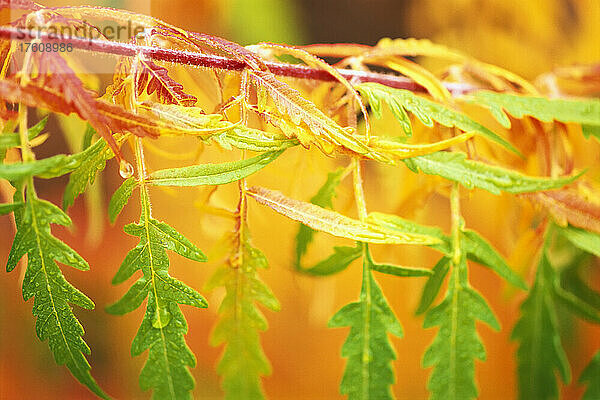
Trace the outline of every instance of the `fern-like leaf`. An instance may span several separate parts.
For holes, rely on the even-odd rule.
[[[437,175],[449,180],[459,183],[465,187],[471,189],[475,187],[486,190],[494,194],[498,194],[502,191],[510,193],[524,193],[559,188],[574,181],[581,176],[583,172],[575,175],[556,178],[538,177],[531,177],[512,170],[467,159],[465,153],[455,152],[439,152],[403,160],[407,167],[414,172],[421,171],[426,174]]]
[[[528,296],[521,306],[521,316],[512,333],[512,339],[519,341],[519,347],[517,353],[519,392],[519,399],[558,399],[558,389],[555,371],[560,372],[563,382],[568,383],[571,378],[570,368],[560,339],[554,302],[554,291],[557,284],[557,275],[549,261],[546,248],[544,248],[538,266],[534,284]]]
[[[139,355],[149,349],[149,355],[140,375],[140,387],[144,390],[153,389],[153,399],[189,399],[195,382],[187,367],[194,367],[196,362],[195,357],[185,342],[184,336],[187,332],[187,324],[178,304],[188,305],[201,308],[207,307],[207,302],[198,292],[168,274],[169,260],[166,250],[170,250],[193,261],[206,261],[205,255],[187,239],[168,225],[153,218],[150,214],[150,205],[146,190],[140,190],[142,211],[139,223],[129,224],[124,229],[127,234],[140,237],[140,243],[128,253],[113,280],[114,284],[122,283],[133,275],[136,271],[141,270],[143,274],[120,300],[106,309],[109,313],[124,314],[135,310],[147,297],[147,308],[139,330],[132,343],[132,355]]]
[[[464,114],[453,110],[441,104],[417,95],[407,90],[395,89],[374,83],[364,83],[357,86],[359,92],[366,97],[376,117],[380,117],[382,113],[381,108],[381,103],[386,102],[408,136],[412,135],[412,129],[406,111],[413,113],[425,126],[433,127],[433,121],[448,127],[455,127],[463,131],[477,133],[515,153],[520,154],[514,146],[504,139],[480,124],[474,121]]]
[[[71,224],[70,218],[52,203],[39,199],[30,188],[24,211],[17,220],[17,232],[7,261],[7,271],[11,272],[26,253],[28,257],[27,267],[23,282],[23,299],[28,300],[34,296],[33,316],[37,317],[36,326],[37,336],[43,341],[47,339],[57,364],[66,366],[77,379],[99,397],[108,398],[90,374],[90,366],[84,354],[90,354],[90,349],[83,339],[84,329],[73,313],[70,304],[74,304],[85,309],[94,309],[94,303],[66,280],[56,262],[71,266],[80,270],[89,270],[89,265],[79,254],[51,234],[50,224],[57,224],[67,226]]]
[[[349,400],[389,399],[393,398],[390,388],[395,379],[391,361],[397,357],[388,337],[388,333],[399,337],[403,337],[403,330],[371,272],[373,264],[367,245],[363,243],[363,279],[360,297],[359,301],[346,305],[335,314],[329,322],[329,327],[351,327],[350,333],[342,349],[342,356],[348,358],[347,364],[340,388],[341,392],[348,395]]]
[[[234,400],[241,399],[264,399],[260,376],[270,374],[271,367],[260,344],[259,332],[267,329],[267,322],[257,305],[261,305],[273,311],[279,311],[280,305],[272,292],[259,277],[258,270],[269,267],[267,261],[262,252],[251,245],[247,227],[244,227],[243,238],[239,255],[230,259],[228,263],[218,269],[207,285],[210,288],[225,287],[226,295],[219,309],[220,318],[211,336],[211,346],[226,345],[216,371],[222,376],[222,386],[225,392],[225,398]]]
[[[466,257],[463,255],[458,265],[453,265],[452,273],[446,295],[442,303],[427,312],[423,326],[426,328],[439,326],[439,330],[432,344],[427,350],[423,359],[423,367],[435,366],[428,384],[432,399],[469,400],[477,397],[477,389],[475,383],[475,359],[485,360],[485,350],[476,330],[476,321],[483,321],[496,330],[500,329],[499,323],[483,297],[468,284]]]

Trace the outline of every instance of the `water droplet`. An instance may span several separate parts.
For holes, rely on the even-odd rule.
[[[126,160],[122,159],[120,162],[119,172],[122,178],[125,179],[132,177],[134,173],[134,169],[132,165],[128,162]]]
[[[169,311],[165,308],[163,307],[159,307],[156,312],[153,319],[152,324],[153,327],[158,329],[163,328],[168,325],[171,319],[171,315]]]

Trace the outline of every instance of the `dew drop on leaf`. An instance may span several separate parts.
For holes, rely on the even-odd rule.
[[[134,172],[133,166],[128,162],[125,160],[120,160],[119,172],[122,178],[125,179],[129,178],[133,176]]]
[[[171,319],[171,315],[169,311],[165,308],[163,307],[159,307],[156,312],[153,319],[152,324],[153,327],[159,329],[163,328],[168,325]]]

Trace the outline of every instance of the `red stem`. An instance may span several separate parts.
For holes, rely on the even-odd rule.
[[[151,59],[161,61],[226,70],[239,71],[243,70],[246,66],[244,62],[230,58],[193,52],[138,45],[113,41],[73,37],[59,37],[41,31],[4,27],[0,27],[0,38],[13,40],[26,41],[38,38],[43,42],[72,44],[74,48],[90,51],[130,57],[142,54]],[[417,92],[425,92],[424,88],[408,78],[395,75],[340,69],[340,74],[345,78],[354,82],[372,82],[395,88],[409,90]],[[277,75],[298,78],[325,81],[335,81],[336,79],[326,71],[301,65],[270,62],[265,62],[270,71]],[[443,83],[453,95],[461,95],[474,89],[470,86],[454,83]]]

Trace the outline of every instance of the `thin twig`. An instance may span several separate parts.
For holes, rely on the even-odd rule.
[[[6,27],[0,27],[0,38],[21,41],[37,39],[44,43],[61,43],[70,44],[77,49],[123,56],[132,57],[141,54],[150,59],[180,64],[235,71],[242,71],[246,66],[243,61],[220,56],[187,51],[161,48],[97,39],[73,37],[62,37],[37,30],[28,30]],[[425,92],[424,88],[408,78],[389,74],[340,69],[340,73],[344,78],[358,82],[372,82],[395,88],[404,89],[419,92]],[[272,62],[264,61],[271,72],[277,75],[305,79],[325,81],[336,81],[334,77],[326,71],[301,65]],[[459,95],[472,91],[473,87],[464,84],[444,82],[444,86],[454,95]]]

